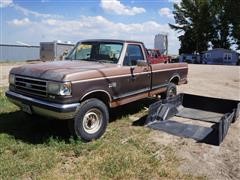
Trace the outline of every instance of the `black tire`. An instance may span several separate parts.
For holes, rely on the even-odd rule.
[[[240,65],[240,61],[239,59],[236,63],[237,67],[238,66]]]
[[[177,89],[175,84],[173,83],[169,83],[169,84],[166,91],[163,93],[161,93],[161,99],[165,99],[171,97],[173,97],[177,95]]]
[[[103,135],[106,130],[108,124],[109,118],[109,114],[107,106],[101,101],[97,99],[93,98],[92,98],[82,102],[74,120],[72,120],[72,127],[70,123],[69,126],[71,132],[72,132],[74,136],[76,136],[84,141],[88,142],[99,138]],[[71,119],[70,122],[71,124]]]
[[[42,121],[42,116],[35,114],[30,114],[22,111],[24,118],[33,120],[34,118],[34,121]],[[46,117],[44,117],[44,119],[49,119]]]

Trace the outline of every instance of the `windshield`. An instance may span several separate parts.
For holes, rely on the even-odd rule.
[[[76,46],[69,55],[66,59],[72,60],[76,60],[95,61],[109,63],[117,63],[119,59],[122,49],[123,45],[122,43],[118,43],[98,42],[83,42],[76,45]]]

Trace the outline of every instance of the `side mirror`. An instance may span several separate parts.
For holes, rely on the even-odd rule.
[[[144,60],[137,60],[137,66],[147,66],[149,64]]]

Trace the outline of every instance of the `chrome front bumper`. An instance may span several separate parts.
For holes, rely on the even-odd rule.
[[[80,105],[80,103],[64,104],[60,104],[49,102],[44,101],[29,97],[10,91],[8,91],[7,90],[6,95],[10,101],[21,108],[27,105],[28,106],[30,107],[32,113],[54,118],[61,119],[69,119],[74,118],[77,111]]]

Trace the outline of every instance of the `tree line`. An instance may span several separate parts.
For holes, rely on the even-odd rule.
[[[230,47],[234,47],[236,49],[240,49],[240,0],[182,0],[180,4],[174,4],[174,8],[173,12],[175,21],[175,24],[169,24],[171,28],[182,34],[179,37],[181,46],[178,53],[199,53],[207,50],[211,46],[214,48],[221,48],[230,49]]]

